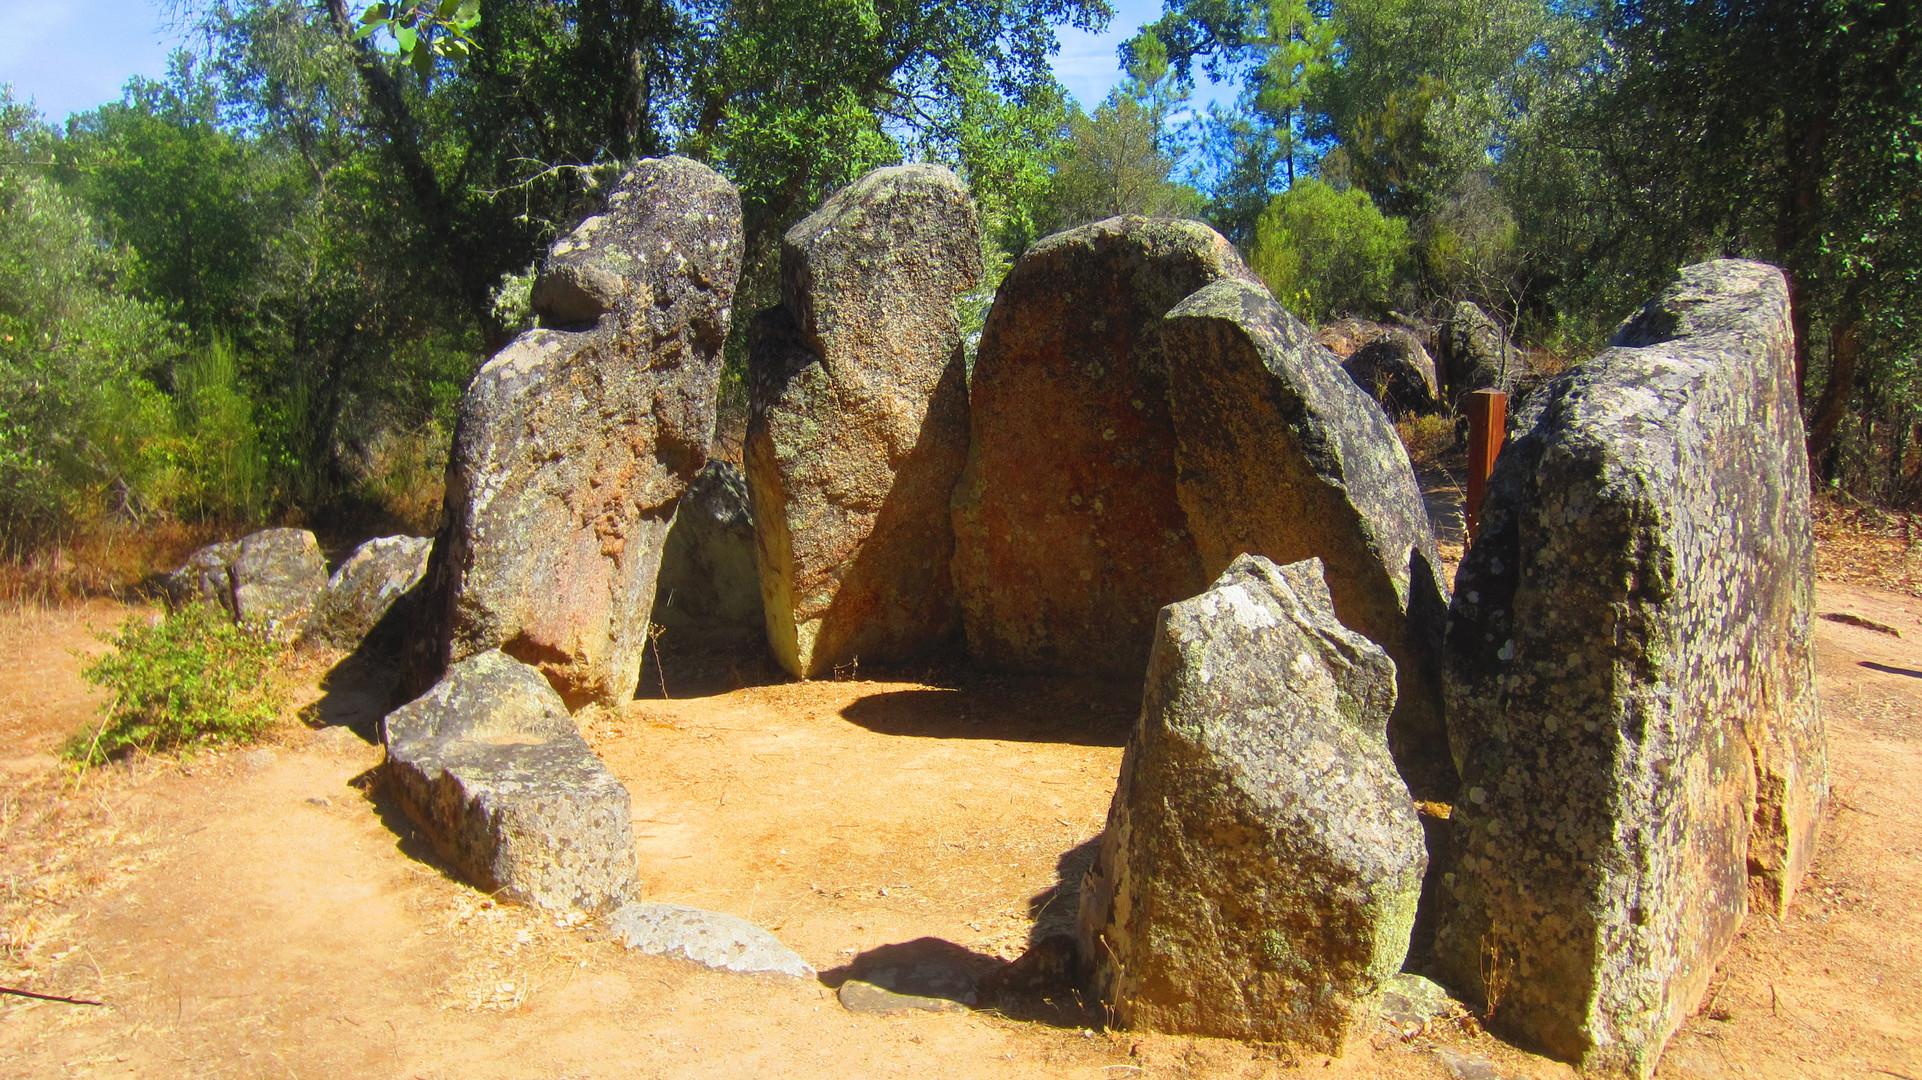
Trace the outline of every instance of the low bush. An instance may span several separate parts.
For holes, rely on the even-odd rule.
[[[88,681],[113,693],[97,729],[77,733],[65,749],[66,757],[82,765],[98,764],[128,750],[161,751],[252,740],[273,720],[279,708],[270,678],[283,649],[249,626],[236,626],[222,609],[199,602],[178,608],[154,623],[137,616],[102,638],[115,648],[82,670]]]

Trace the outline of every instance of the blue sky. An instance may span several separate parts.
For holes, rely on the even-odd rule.
[[[121,87],[134,73],[156,79],[165,73],[167,56],[183,40],[171,0],[0,0],[0,83],[12,83],[16,100],[32,99],[46,117],[54,121],[119,97]],[[1109,31],[1096,35],[1065,29],[1055,67],[1058,77],[1087,108],[1097,104],[1120,77],[1116,48],[1141,25],[1159,16],[1160,0],[1119,0]]]

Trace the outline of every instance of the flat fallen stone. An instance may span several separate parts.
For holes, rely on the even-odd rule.
[[[605,919],[610,934],[629,948],[649,954],[678,957],[712,968],[740,973],[780,974],[800,978],[813,978],[815,970],[770,933],[737,916],[674,904],[629,901]]]
[[[838,989],[837,998],[843,1006],[854,1013],[885,1014],[915,1011],[964,1013],[970,1011],[968,1005],[950,998],[902,993],[859,979],[850,979]]]
[[[1079,955],[1116,1024],[1172,1033],[1283,1043],[1337,1055],[1373,1014],[1376,995],[1400,969],[1408,950],[1426,859],[1415,810],[1390,758],[1384,733],[1394,697],[1394,665],[1379,648],[1337,621],[1316,559],[1281,567],[1260,556],[1243,555],[1203,594],[1162,609],[1139,721],[1124,756],[1101,847],[1082,884],[1078,922]]]
[[[1436,940],[1437,974],[1454,989],[1480,998],[1493,980],[1490,1028],[1595,1074],[1648,1077],[1672,1033],[1696,1007],[1751,907],[1781,913],[1807,867],[1828,789],[1825,733],[1813,686],[1813,560],[1806,444],[1796,382],[1788,284],[1775,267],[1724,259],[1692,266],[1618,332],[1612,348],[1531,394],[1488,486],[1480,534],[1460,566],[1447,636],[1446,687],[1450,739],[1465,768],[1452,819],[1459,855],[1448,875]]]
[[[751,382],[745,465],[754,505],[769,645],[780,664],[796,677],[816,677],[852,661],[896,662],[930,651],[956,638],[960,622],[949,565],[954,542],[949,502],[969,448],[967,379],[957,299],[981,279],[979,231],[972,199],[955,174],[939,165],[915,164],[878,169],[856,180],[787,232],[782,245],[781,305],[756,319],[751,333]]]
[[[549,909],[600,911],[622,902],[635,888],[635,860],[629,794],[581,737],[563,702],[538,671],[496,650],[457,661],[428,693],[388,715],[384,722],[389,784],[405,812],[422,828],[442,856],[481,891]]]

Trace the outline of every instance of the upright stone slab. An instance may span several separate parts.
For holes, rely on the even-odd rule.
[[[972,659],[989,667],[1034,672],[1136,678],[1146,660],[1158,608],[1200,592],[1210,581],[1176,495],[1175,434],[1166,403],[1169,361],[1161,345],[1160,318],[1189,294],[1223,277],[1255,280],[1227,240],[1199,222],[1121,216],[1048,237],[1024,254],[1003,281],[984,327],[971,387],[972,435],[967,465],[953,498],[956,544],[953,571]]]
[[[947,507],[968,445],[967,387],[957,297],[980,281],[979,229],[971,199],[952,172],[936,165],[908,165],[877,170],[844,189],[787,233],[782,249],[782,305],[758,317],[753,327],[751,405],[744,461],[756,519],[762,593],[770,645],[782,665],[796,677],[815,677],[851,660],[889,661],[909,658],[953,637],[960,623],[948,567],[954,541]]]
[[[445,526],[430,562],[427,639],[437,651],[407,681],[418,692],[445,664],[495,648],[539,668],[570,703],[625,701],[635,692],[663,542],[678,500],[704,464],[714,428],[723,343],[742,255],[739,193],[715,171],[685,158],[671,157],[639,161],[614,187],[604,212],[590,217],[553,246],[532,294],[543,328],[526,332],[485,364],[463,397],[448,474]]]
[[[582,738],[559,697],[538,671],[495,650],[457,661],[431,691],[387,716],[383,725],[389,783],[403,810],[421,826],[442,856],[479,889],[508,899],[553,909],[597,911],[617,906],[635,891],[635,859],[629,794]]]
[[[1399,971],[1407,951],[1426,861],[1420,824],[1381,735],[1395,697],[1393,664],[1380,649],[1336,620],[1317,559],[1280,567],[1262,557],[1243,555],[1205,593],[1161,610],[1139,723],[1125,754],[1101,849],[1082,884],[1078,951],[1119,1024],[1168,1032],[1281,1042],[1335,1055],[1372,1015],[1375,995]]]
[[[1399,696],[1387,731],[1397,766],[1418,798],[1447,801],[1454,795],[1456,777],[1441,711],[1441,646],[1448,605],[1430,521],[1408,456],[1381,408],[1348,378],[1313,333],[1279,306],[1262,286],[1225,279],[1196,292],[1168,313],[1163,335],[1170,358],[1169,397],[1176,432],[1177,492],[1205,572],[1219,573],[1245,551],[1285,564],[1316,556],[1324,563],[1336,614],[1344,624],[1381,646],[1395,662]]]
[[[1480,389],[1491,388],[1509,392],[1522,372],[1523,360],[1499,324],[1477,305],[1468,301],[1460,301],[1440,330],[1443,379],[1448,402],[1459,412],[1466,396]]]
[[[1809,623],[1813,564],[1803,427],[1798,406],[1787,286],[1779,270],[1755,262],[1717,261],[1686,268],[1664,295],[1622,327],[1611,350],[1532,394],[1489,485],[1480,534],[1459,571],[1447,639],[1446,684],[1451,736],[1466,767],[1454,818],[1461,855],[1437,937],[1438,962],[1460,991],[1489,996],[1494,1027],[1590,1071],[1647,1077],[1669,1037],[1695,1006],[1751,904],[1780,911],[1807,865],[1826,792],[1825,735],[1814,698]]]
[[[680,502],[664,550],[651,621],[662,626],[744,630],[762,634],[765,624],[759,579],[756,533],[744,476],[737,465],[718,459],[709,461]]]

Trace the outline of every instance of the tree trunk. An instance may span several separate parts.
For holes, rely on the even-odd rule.
[[[1830,337],[1830,373],[1821,397],[1813,411],[1808,439],[1808,449],[1812,477],[1827,479],[1826,473],[1833,469],[1828,457],[1836,432],[1849,404],[1858,366],[1861,340],[1861,324],[1859,316],[1852,309],[1844,320],[1838,322]]]

